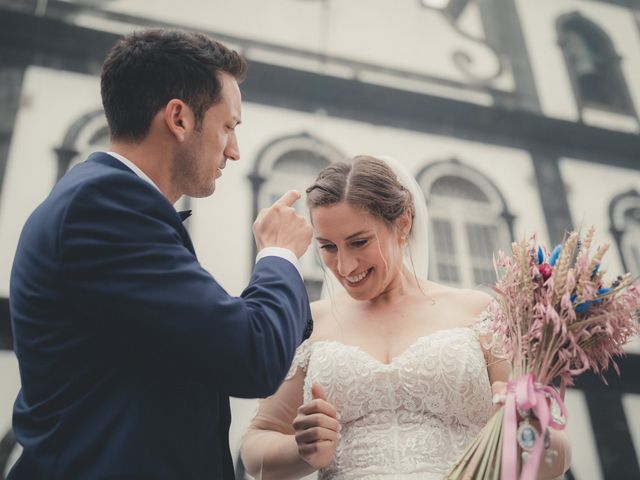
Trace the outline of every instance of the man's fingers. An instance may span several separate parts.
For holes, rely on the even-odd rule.
[[[301,198],[301,194],[295,190],[289,190],[272,205],[274,206],[278,206],[276,205],[291,207],[295,202]]]

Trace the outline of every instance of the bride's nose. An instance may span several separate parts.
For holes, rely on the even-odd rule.
[[[337,257],[337,270],[341,276],[346,276],[354,272],[357,266],[357,261],[354,256],[344,251],[339,251]]]

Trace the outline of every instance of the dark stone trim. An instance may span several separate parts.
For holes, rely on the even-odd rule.
[[[603,473],[604,479],[629,480],[640,478],[640,469],[633,443],[628,427],[621,397],[617,392],[589,392],[585,395],[592,425],[592,429]]]
[[[8,298],[0,298],[0,350],[13,350],[13,339],[11,325],[10,321],[9,300]]]
[[[523,112],[484,106],[337,78],[325,77],[312,73],[252,62],[250,75],[243,88],[245,101],[314,113],[322,106],[330,117],[343,118],[397,128],[444,135],[528,150],[545,150],[553,152],[556,157],[568,157],[629,168],[637,170],[637,153],[640,149],[640,135],[609,130]]]
[[[14,432],[10,427],[3,435],[0,441],[0,480],[5,480],[4,472],[8,466],[9,461],[11,456],[17,445],[17,441]]]
[[[35,14],[36,13],[39,0],[0,0],[0,5],[2,8],[6,8],[27,13]]]
[[[250,66],[250,74],[243,87],[245,101],[314,113],[323,108],[331,116],[404,129],[431,133],[535,151],[543,148],[559,158],[564,156],[633,169],[637,169],[637,153],[640,149],[640,135],[609,130],[546,117],[528,112],[497,107],[479,105],[361,82],[356,80],[331,77],[253,61]],[[96,74],[108,50],[119,37],[115,34],[95,31],[54,20],[6,11],[0,15],[0,45],[13,50],[17,58],[27,59],[31,64],[85,73]]]
[[[624,229],[617,225],[614,220],[614,216],[617,204],[621,201],[627,198],[635,198],[640,200],[640,191],[631,189],[631,190],[617,195],[610,201],[609,209],[610,231],[615,241],[624,272],[629,272],[629,266],[623,253],[622,244],[623,237],[625,233]]]
[[[15,125],[16,116],[20,106],[22,85],[24,76],[25,66],[21,61],[14,61],[5,51],[0,49],[0,192],[2,191],[4,179],[13,132]]]
[[[541,109],[531,62],[522,30],[522,26],[515,3],[502,0],[477,0],[483,25],[489,43],[503,58],[509,58],[515,85],[515,96],[494,96],[497,105],[504,107],[520,109],[540,114]]]
[[[590,2],[604,3],[627,8],[632,9],[640,9],[640,0],[586,0]]]
[[[79,73],[99,75],[102,63],[108,51],[119,38],[116,34],[89,29],[57,20],[6,10],[0,9],[0,48],[26,65],[35,65]]]
[[[564,182],[561,175],[558,159],[552,155],[547,155],[542,152],[533,150],[532,154],[533,166],[538,188],[538,192],[545,217],[547,227],[550,241],[554,245],[562,242],[567,231],[571,231],[574,228],[569,206],[567,200],[567,194]]]
[[[614,359],[620,370],[620,375],[618,375],[613,367],[609,368],[602,376],[594,374],[590,371],[584,373],[577,377],[575,383],[575,388],[587,392],[610,392],[636,394],[640,394],[640,383],[637,376],[640,371],[640,354],[628,354]]]

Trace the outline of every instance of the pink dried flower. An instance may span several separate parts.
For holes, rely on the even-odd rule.
[[[613,356],[624,353],[622,347],[633,335],[639,334],[637,310],[640,304],[640,291],[632,285],[629,275],[618,277],[611,285],[604,282],[602,270],[598,268],[607,249],[606,245],[596,247],[594,256],[589,253],[594,232],[591,228],[585,239],[581,240],[573,233],[549,255],[547,246],[538,245],[535,235],[512,246],[512,256],[499,252],[496,257],[499,279],[494,289],[497,293],[496,304],[489,310],[493,315],[491,327],[502,351],[508,354],[514,368],[513,376],[535,373],[540,382],[548,384],[558,377],[568,384],[573,382],[572,377],[590,369],[601,374],[611,365]],[[551,264],[551,259],[563,264],[558,284],[555,280],[555,269]],[[576,252],[571,257],[567,256],[570,252]],[[562,260],[562,252],[567,252]]]

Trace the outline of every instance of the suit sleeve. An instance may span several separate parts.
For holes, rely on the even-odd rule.
[[[164,198],[141,189],[137,181],[122,180],[122,186],[114,182],[86,187],[77,192],[60,227],[58,242],[65,280],[65,298],[98,333],[114,339],[115,345],[129,351],[136,349],[140,358],[158,359],[159,366],[171,358],[183,370],[215,384],[221,392],[238,397],[263,397],[274,393],[285,376],[311,316],[303,282],[292,264],[281,258],[267,257],[257,263],[249,284],[240,297],[230,296],[200,264],[181,238],[179,220]]]

